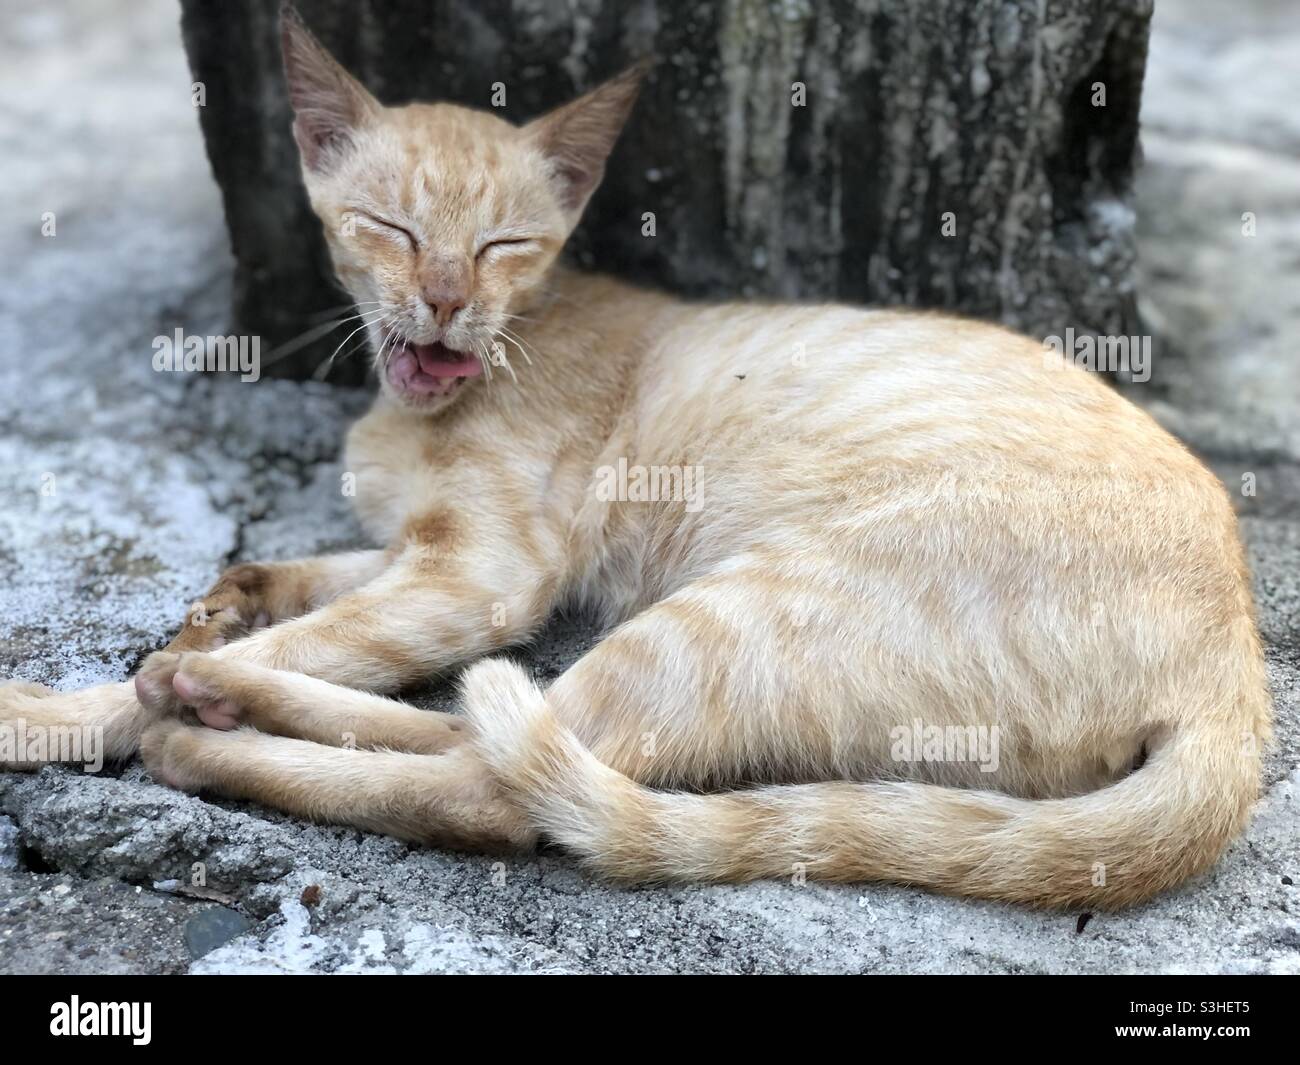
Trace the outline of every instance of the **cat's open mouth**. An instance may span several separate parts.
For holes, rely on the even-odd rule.
[[[431,344],[418,344],[402,338],[395,338],[386,362],[386,371],[389,382],[398,393],[419,396],[444,396],[449,394],[468,378],[482,374],[482,365],[477,356],[454,350],[439,342]]]

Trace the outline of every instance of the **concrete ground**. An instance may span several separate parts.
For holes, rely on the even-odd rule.
[[[1213,872],[1152,904],[1118,915],[1044,914],[885,886],[752,885],[619,891],[589,879],[560,853],[507,862],[416,848],[346,829],[314,826],[250,805],[201,801],[151,783],[138,765],[92,777],[61,768],[0,777],[0,972],[978,972],[1300,972],[1300,849],[1297,845],[1300,731],[1300,158],[1300,19],[1288,0],[1161,0],[1152,49],[1140,194],[1143,311],[1162,340],[1154,379],[1131,392],[1211,463],[1238,499],[1253,566],[1279,721],[1263,799],[1248,833]],[[152,371],[152,338],[163,333],[224,333],[230,263],[218,198],[203,154],[171,0],[18,1],[0,25],[0,263],[0,669],[68,689],[121,678],[173,632],[188,603],[228,561],[315,554],[355,543],[336,454],[343,427],[364,408],[365,395],[320,384],[236,383]],[[555,674],[592,641],[581,621],[557,621],[528,656],[543,677]],[[1242,213],[1254,213],[1255,236],[1242,234]],[[440,706],[450,697],[439,688],[421,699]],[[54,212],[54,235],[41,235],[44,213]],[[1243,474],[1254,474],[1255,495],[1242,495]]]

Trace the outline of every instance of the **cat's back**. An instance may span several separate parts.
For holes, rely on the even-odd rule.
[[[1140,610],[1143,595],[1196,605],[1157,626],[1172,639],[1222,615],[1249,612],[1247,580],[1231,504],[1219,481],[1171,435],[1099,376],[1064,362],[1038,342],[1000,327],[940,314],[841,307],[738,305],[682,308],[647,351],[633,396],[633,463],[677,463],[694,469],[695,505],[647,526],[657,568],[686,542],[695,545],[695,570],[744,550],[802,559],[865,599],[879,592],[876,567],[884,566],[910,589],[884,613],[895,617],[903,602],[932,602],[943,616],[956,616],[972,602],[1021,603],[1026,618],[1070,604],[1103,602],[1115,617]]]
[[[1098,376],[1075,367],[1038,342],[999,326],[935,312],[865,309],[834,305],[729,304],[707,306],[677,305],[652,330],[632,395],[642,445],[651,451],[680,451],[685,441],[714,452],[736,445],[786,450],[798,443],[809,453],[852,453],[860,461],[963,463],[997,458],[1033,467],[1140,451],[1147,459],[1193,471],[1201,468],[1172,438]]]
[[[707,504],[681,520],[702,538],[721,544],[763,540],[774,529],[861,551],[868,533],[885,543],[917,544],[920,531],[938,559],[957,549],[987,556],[980,566],[998,571],[1009,558],[1026,571],[1048,560],[1063,567],[1079,543],[1125,567],[1162,569],[1191,555],[1232,561],[1210,567],[1207,581],[1241,582],[1235,518],[1221,483],[1180,443],[1102,378],[1065,362],[1038,342],[997,326],[935,313],[818,306],[733,304],[682,308],[646,353],[632,398],[633,463],[690,465]],[[669,541],[686,532],[669,524]]]

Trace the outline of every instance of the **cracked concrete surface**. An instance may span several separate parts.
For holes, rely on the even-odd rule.
[[[1166,0],[1157,11],[1144,133],[1148,162],[1140,193],[1143,311],[1161,339],[1155,376],[1131,394],[1206,457],[1238,499],[1254,572],[1279,721],[1263,799],[1248,833],[1213,872],[1152,904],[1118,915],[1041,914],[876,885],[854,888],[782,883],[621,891],[590,880],[558,852],[512,862],[419,849],[347,829],[311,825],[247,804],[202,801],[153,784],[136,764],[94,776],[60,768],[0,777],[0,971],[741,972],[1300,971],[1297,822],[1300,785],[1300,371],[1300,118],[1285,105],[1300,96],[1300,24],[1284,0],[1253,0],[1225,9],[1206,0]],[[175,629],[187,605],[228,561],[314,554],[356,543],[336,453],[343,428],[367,403],[361,391],[265,380],[255,384],[152,371],[152,338],[163,333],[224,333],[231,261],[193,110],[173,5],[167,0],[49,5],[24,0],[0,26],[0,158],[6,192],[0,206],[0,500],[0,672],[71,688],[123,678]],[[581,620],[559,620],[526,656],[542,677],[555,675],[593,640]],[[246,916],[253,927],[211,950],[230,910]],[[444,686],[420,695],[427,706],[450,702]],[[1243,211],[1256,215],[1256,236],[1241,234]],[[41,235],[44,213],[54,212],[55,235]],[[1240,494],[1245,474],[1255,475],[1255,496]]]

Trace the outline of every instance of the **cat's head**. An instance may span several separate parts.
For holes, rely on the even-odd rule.
[[[520,128],[492,114],[443,103],[385,107],[337,63],[309,32],[292,6],[284,5],[281,20],[285,72],[307,192],[324,229],[338,279],[356,301],[370,339],[382,388],[401,405],[432,413],[475,384],[487,366],[517,351],[508,334],[544,292],[547,274],[602,177],[605,161],[632,107],[646,66],[637,66],[566,105]]]

